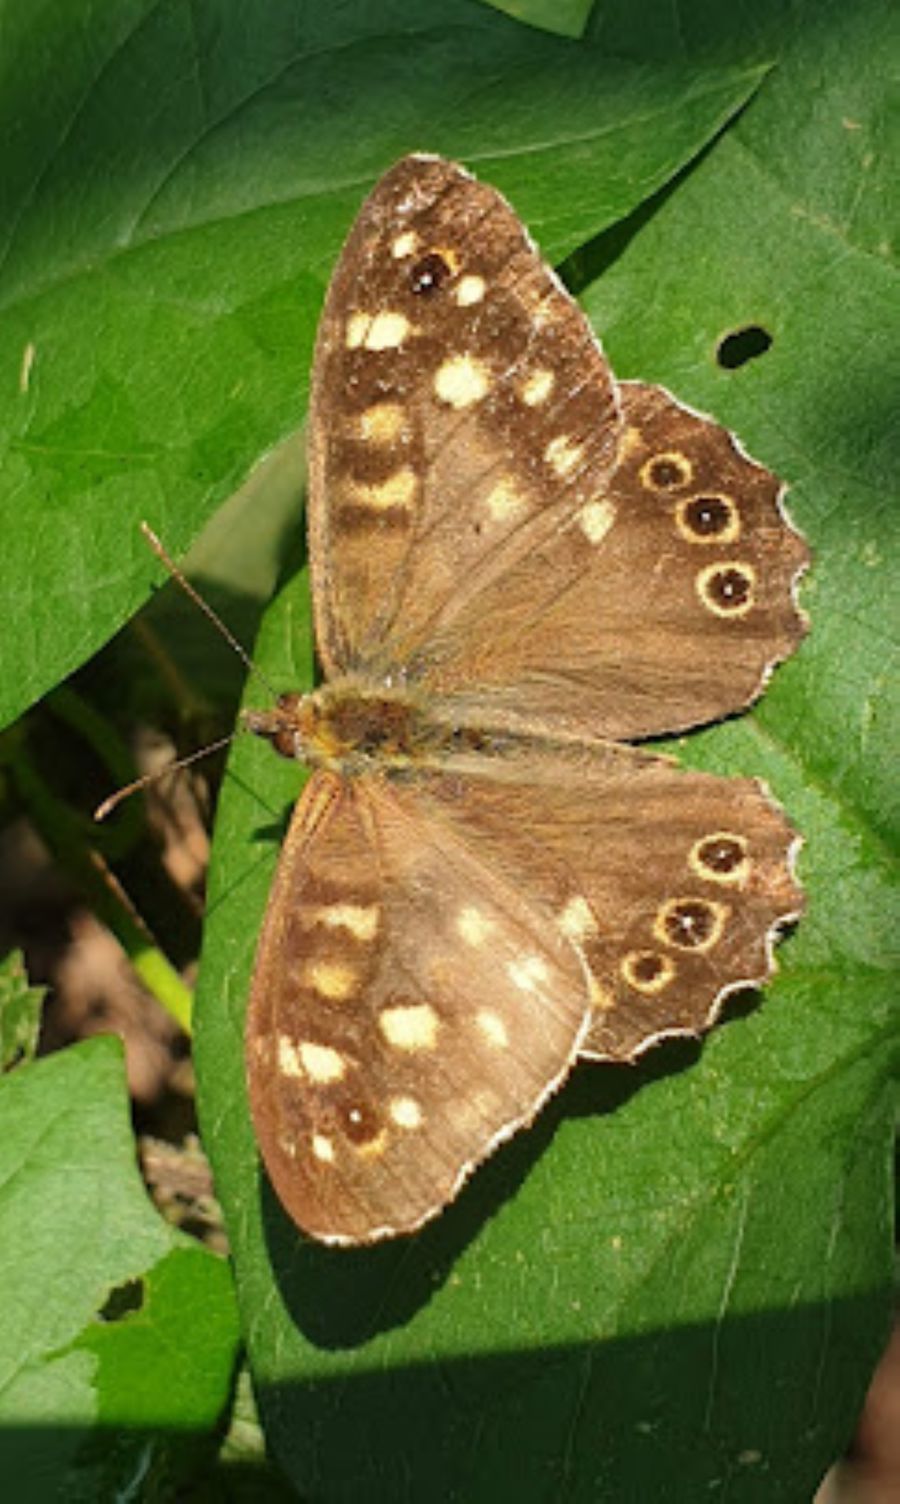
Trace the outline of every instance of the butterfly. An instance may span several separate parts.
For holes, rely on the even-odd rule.
[[[249,1098],[263,1161],[279,1198],[301,1231],[328,1244],[356,1245],[416,1230],[450,1202],[474,1167],[535,1114],[581,1056],[627,1062],[664,1037],[705,1031],[730,992],[771,975],[775,934],[803,905],[793,866],[797,835],[760,782],[688,771],[631,743],[714,720],[748,705],[806,630],[795,592],[809,552],[783,511],[781,484],[721,427],[651,384],[617,382],[588,324],[501,195],[445,159],[415,154],[394,165],[363,204],[332,277],[316,342],[310,414],[309,543],[321,687],[247,716],[249,727],[313,769],[289,826],[260,937],[245,1033]]]

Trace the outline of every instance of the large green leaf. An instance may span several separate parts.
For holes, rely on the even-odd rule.
[[[252,12],[237,0],[45,1],[5,13],[0,76],[0,332],[8,358],[0,395],[0,585],[4,608],[1,710],[9,717],[95,648],[145,596],[155,568],[135,536],[142,515],[179,551],[261,456],[300,425],[315,318],[334,255],[366,187],[403,150],[427,148],[462,157],[506,191],[554,259],[574,253],[586,303],[622,375],[652,376],[735,426],[751,450],[791,479],[794,513],[817,549],[806,597],[814,634],[753,715],[685,743],[684,755],[713,768],[765,773],[809,838],[802,865],[812,905],[761,1008],[721,1028],[702,1050],[671,1046],[631,1072],[585,1066],[537,1124],[479,1173],[455,1206],[419,1238],[361,1254],[305,1248],[259,1181],[240,1064],[243,1014],[255,937],[297,772],[252,742],[238,747],[222,807],[199,1008],[198,1062],[205,1133],[229,1221],[252,1364],[273,1447],[305,1495],[321,1498],[630,1498],[803,1500],[848,1435],[883,1328],[889,1272],[889,1141],[897,1033],[887,954],[895,928],[886,870],[896,829],[885,763],[890,734],[884,625],[896,455],[889,454],[888,353],[898,342],[884,153],[889,114],[878,68],[889,47],[884,3],[724,6],[714,0],[603,3],[585,45],[542,36],[464,0],[354,0],[339,7],[275,0]],[[15,1419],[58,1423],[49,1477],[62,1476],[91,1423],[139,1428],[141,1408],[162,1428],[202,1341],[182,1246],[154,1259],[148,1223],[125,1217],[115,1241],[72,1258],[64,1179],[35,1205],[13,1207],[11,1275],[24,1280],[34,1234],[65,1300],[41,1311],[10,1287]],[[266,621],[259,661],[282,685],[309,683],[311,662],[305,583],[295,578]],[[727,372],[714,359],[720,335],[751,323],[775,336],[766,356]],[[100,1292],[146,1271],[143,1310],[106,1328],[93,1322]],[[54,1102],[94,1100],[80,1063],[105,1058],[95,1046],[55,1069]],[[211,1386],[195,1393],[205,1418],[231,1357],[229,1328],[209,1329]],[[32,1433],[20,1431],[17,1472],[37,1462]],[[129,1486],[144,1456],[130,1449],[115,1483]],[[28,1346],[22,1310],[43,1315]],[[714,141],[765,77],[753,105]],[[65,1136],[45,1105],[50,1144]]]
[[[178,553],[257,461],[301,423],[314,329],[328,271],[364,191],[398,155],[427,147],[483,163],[516,198],[554,254],[564,253],[629,210],[671,177],[752,93],[762,73],[755,50],[732,66],[613,64],[596,51],[522,26],[471,0],[449,0],[437,10],[428,0],[353,0],[336,8],[304,0],[272,0],[254,9],[251,27],[243,0],[117,0],[98,9],[82,0],[48,0],[5,13],[0,79],[0,341],[7,361],[0,391],[0,594],[4,620],[0,723],[11,718],[97,648],[144,600],[157,569],[136,528],[145,517]]]
[[[681,6],[677,48],[650,7],[640,9],[649,55],[662,37],[667,57],[780,55],[753,104],[678,181],[577,258],[593,275],[584,300],[621,374],[654,378],[735,426],[751,451],[791,480],[793,515],[811,538],[817,562],[804,594],[813,622],[811,638],[752,714],[678,744],[694,763],[766,777],[808,838],[801,862],[810,912],[781,950],[782,972],[758,1008],[736,1014],[701,1047],[669,1045],[631,1071],[584,1065],[535,1126],[479,1172],[453,1207],[417,1238],[355,1254],[304,1246],[260,1178],[247,1116],[240,1058],[244,1009],[255,940],[297,771],[249,741],[236,747],[220,810],[198,1015],[198,1063],[205,1134],[229,1220],[252,1364],[273,1447],[304,1495],[324,1499],[631,1499],[804,1501],[848,1438],[886,1326],[891,1272],[890,1155],[898,1035],[891,948],[898,923],[888,855],[896,834],[886,795],[889,512],[884,503],[898,469],[887,438],[887,361],[897,344],[897,284],[881,243],[883,83],[871,63],[876,4],[848,9],[835,0],[792,16],[783,6],[757,7],[752,39],[710,4]],[[268,615],[257,652],[279,686],[308,684],[311,652],[304,579],[295,578]],[[528,157],[528,188],[485,151],[483,165],[558,255],[575,243],[551,233],[570,164],[552,147]],[[721,336],[751,324],[774,336],[767,354],[729,370],[715,359]],[[600,32],[610,49],[641,51],[629,29],[632,13]],[[582,158],[596,177],[587,208],[606,200],[608,157]]]
[[[566,36],[579,37],[584,33],[594,0],[482,0],[482,3],[489,4],[527,24]]]
[[[154,1483],[162,1498],[193,1465],[194,1452],[210,1451],[229,1396],[237,1339],[236,1313],[227,1264],[163,1222],[148,1201],[135,1162],[120,1041],[98,1039],[13,1070],[0,1081],[0,1417],[0,1473],[21,1503],[125,1497],[130,1489]]]

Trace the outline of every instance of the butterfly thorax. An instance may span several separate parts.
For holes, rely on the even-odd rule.
[[[470,727],[455,727],[439,716],[424,697],[404,690],[368,685],[349,677],[328,683],[310,694],[288,693],[280,695],[274,710],[246,712],[245,723],[251,731],[269,740],[280,754],[313,767],[324,767],[340,773],[357,774],[374,768],[386,772],[441,765],[453,752],[484,750],[485,735]]]

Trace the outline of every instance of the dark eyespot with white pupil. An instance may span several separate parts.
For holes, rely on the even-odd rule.
[[[635,958],[631,964],[631,970],[637,981],[644,983],[650,983],[658,979],[664,968],[664,963],[661,957],[652,953],[643,953]]]
[[[665,489],[682,485],[687,477],[686,465],[673,458],[664,457],[651,462],[650,468],[650,478],[653,485],[658,488]]]
[[[684,948],[692,948],[704,944],[713,933],[715,926],[715,911],[701,900],[685,900],[671,908],[665,917],[664,926],[667,936],[672,943]]]
[[[744,849],[739,839],[723,835],[709,838],[699,846],[697,854],[701,864],[717,874],[728,875],[735,871],[744,859]]]
[[[418,260],[409,272],[409,285],[414,295],[429,296],[439,290],[452,276],[451,268],[445,259],[437,252],[429,252]]]
[[[722,610],[736,610],[747,604],[751,596],[752,582],[748,575],[735,567],[725,567],[712,575],[707,587],[710,594]]]
[[[715,496],[699,496],[692,499],[684,508],[684,518],[687,525],[694,534],[701,537],[714,537],[727,530],[732,521],[733,515],[732,506],[723,498]]]
[[[380,1127],[380,1123],[377,1114],[366,1102],[359,1100],[341,1104],[339,1115],[342,1127],[348,1139],[357,1146],[370,1142],[377,1137]]]

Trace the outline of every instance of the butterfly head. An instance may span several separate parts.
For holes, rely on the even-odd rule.
[[[315,718],[310,702],[314,697],[292,692],[279,695],[275,707],[264,711],[250,710],[244,711],[242,718],[244,726],[253,733],[269,741],[275,750],[283,757],[308,762],[308,748]]]

